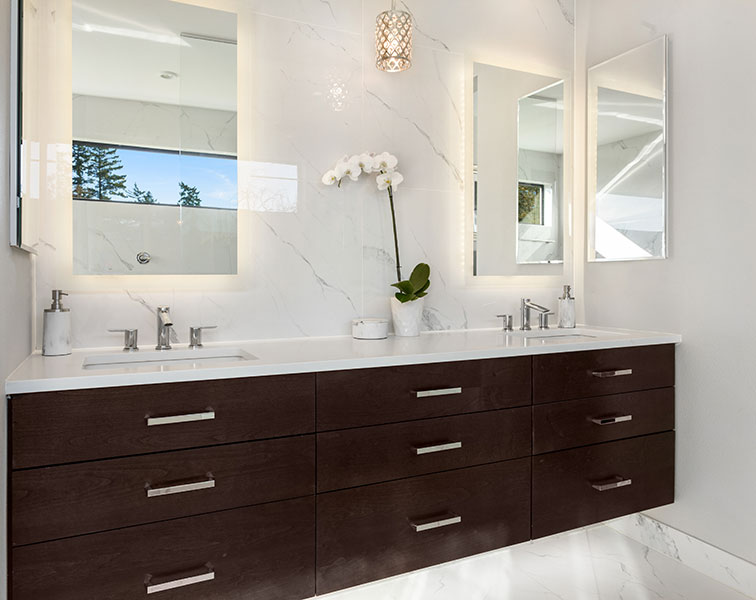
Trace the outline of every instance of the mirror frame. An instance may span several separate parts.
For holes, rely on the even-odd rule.
[[[668,86],[669,76],[669,61],[668,36],[665,34],[628,50],[588,68],[586,76],[587,112],[588,116],[587,123],[586,166],[586,262],[591,263],[600,263],[665,260],[670,257],[669,248],[669,92]],[[654,256],[635,258],[596,258],[595,241],[596,185],[596,173],[592,165],[596,165],[597,151],[595,142],[597,131],[597,109],[592,106],[592,99],[593,92],[590,81],[590,71],[623,57],[639,49],[662,41],[663,51],[663,76],[662,81],[663,89],[663,148],[664,152],[663,167],[663,219],[662,252],[660,256]]]
[[[21,0],[11,0],[10,44],[9,85],[9,159],[9,181],[8,188],[10,246],[32,253],[37,253],[32,247],[24,243],[22,236],[21,159],[22,110],[21,99],[22,50],[23,17]]]

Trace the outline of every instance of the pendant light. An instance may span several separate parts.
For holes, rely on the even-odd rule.
[[[396,1],[392,0],[391,9],[379,14],[376,20],[376,66],[379,70],[387,72],[398,72],[410,69],[412,62],[412,18],[409,12],[397,11],[395,7]]]

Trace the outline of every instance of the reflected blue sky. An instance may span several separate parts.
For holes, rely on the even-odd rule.
[[[159,204],[177,205],[179,198],[179,181],[199,189],[202,207],[236,209],[238,204],[237,191],[237,161],[233,158],[219,156],[191,155],[165,152],[118,148],[118,154],[123,165],[122,173],[127,177],[127,189],[131,191],[135,183],[144,191],[150,191]]]

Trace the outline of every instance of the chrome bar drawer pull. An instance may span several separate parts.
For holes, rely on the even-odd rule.
[[[146,489],[148,499],[149,498],[169,495],[214,488],[215,486],[215,480],[211,478],[203,481],[157,488],[152,488],[148,486]]]
[[[165,591],[188,586],[203,582],[215,580],[215,575],[214,571],[210,571],[210,572],[165,582],[158,584],[146,584],[147,595]]]
[[[600,378],[610,378],[615,377],[633,375],[633,369],[619,369],[621,370],[597,371],[593,371],[592,376]]]
[[[454,387],[452,388],[448,388],[428,390],[416,391],[416,398],[422,398],[439,396],[454,395],[462,393],[462,387]]]
[[[615,479],[608,481],[592,484],[590,485],[599,492],[602,492],[615,489],[632,485],[632,479],[625,479],[620,477],[616,477]]]
[[[417,455],[429,454],[462,448],[462,442],[450,442],[441,444],[426,446],[415,447],[414,449]]]
[[[631,421],[633,419],[632,415],[621,415],[623,416],[611,417],[607,417],[591,418],[591,420],[594,424],[601,425],[607,425]]]
[[[439,519],[435,519],[427,521],[417,522],[412,522],[411,525],[415,532],[417,533],[430,530],[448,526],[461,523],[463,517],[454,515]]]
[[[170,416],[160,417],[146,417],[147,426],[154,426],[192,422],[215,419],[215,411],[209,410],[204,412]]]

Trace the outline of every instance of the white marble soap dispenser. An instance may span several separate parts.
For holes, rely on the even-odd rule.
[[[61,356],[71,354],[72,349],[71,340],[71,316],[70,309],[62,307],[62,296],[69,295],[59,290],[52,290],[52,303],[50,308],[44,310],[43,327],[43,343],[42,354],[46,356]]]
[[[563,295],[558,298],[558,309],[559,319],[558,328],[576,328],[575,298],[571,296],[571,286],[565,284],[564,288]]]

